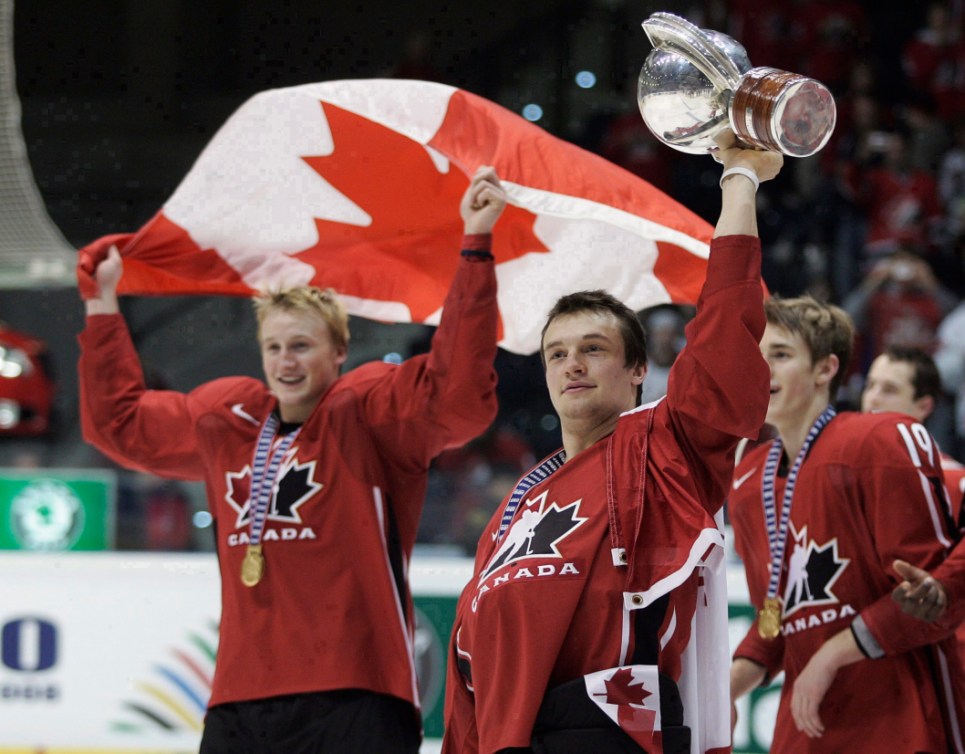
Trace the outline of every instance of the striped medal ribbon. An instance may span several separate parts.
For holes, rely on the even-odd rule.
[[[566,459],[565,451],[561,450],[539,464],[518,481],[508,501],[501,518],[496,540],[500,541],[507,531],[524,496],[531,488],[548,478],[563,465]]]
[[[767,595],[758,616],[758,631],[764,639],[775,639],[780,633],[782,618],[782,604],[778,594],[787,538],[789,521],[797,476],[811,445],[820,432],[836,414],[834,407],[829,405],[817,418],[811,427],[790,471],[786,482],[778,526],[775,496],[775,483],[778,465],[783,451],[783,445],[779,437],[773,441],[764,467],[762,487],[762,498],[771,559]]]
[[[279,418],[273,412],[268,418],[260,431],[252,463],[251,489],[249,499],[249,514],[251,518],[248,546],[242,563],[241,580],[245,586],[252,587],[259,583],[264,573],[265,562],[261,540],[266,520],[268,504],[271,498],[279,465],[302,427],[283,437],[273,453],[269,453],[279,425]]]

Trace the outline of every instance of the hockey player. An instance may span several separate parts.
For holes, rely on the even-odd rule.
[[[413,647],[413,608],[407,577],[431,459],[447,447],[461,445],[483,431],[495,415],[496,289],[489,234],[505,205],[505,193],[492,169],[480,169],[463,197],[464,249],[430,352],[397,365],[370,363],[340,376],[348,341],[347,315],[333,292],[304,287],[264,295],[255,304],[265,381],[235,376],[205,384],[187,393],[146,390],[137,356],[118,308],[116,289],[123,265],[115,248],[105,260],[83,260],[79,275],[94,275],[100,292],[86,301],[87,325],[80,337],[81,410],[85,438],[121,465],[170,477],[206,481],[209,508],[215,520],[222,591],[220,638],[201,754],[355,754],[359,752],[417,754],[421,736]]]
[[[890,347],[877,357],[870,367],[862,397],[862,411],[896,411],[910,415],[922,423],[930,416],[940,395],[941,383],[938,370],[932,357],[923,349],[908,347]],[[934,579],[928,573],[902,560],[894,562],[894,569],[904,581],[893,592],[893,597],[905,612],[930,622],[940,619],[942,625],[956,632],[960,657],[965,657],[965,626],[961,625],[965,616],[965,544],[961,540],[945,561],[936,568]],[[960,527],[965,523],[963,512],[963,495],[965,491],[965,467],[946,453],[941,453],[941,464],[952,517],[957,519]],[[959,705],[965,698],[965,667],[958,666],[950,669]]]
[[[889,347],[875,358],[869,369],[861,399],[861,408],[863,412],[880,411],[895,411],[908,414],[923,424],[933,412],[941,395],[941,379],[935,362],[927,352],[919,348],[907,347]],[[965,466],[943,451],[941,455],[941,463],[952,516],[957,519],[961,516],[965,488]]]
[[[836,413],[831,402],[851,355],[853,326],[842,309],[805,298],[766,302],[767,325],[760,348],[772,370],[767,421],[776,428],[779,437],[748,452],[736,470],[728,504],[737,550],[744,562],[751,599],[760,613],[735,654],[730,677],[734,700],[783,669],[785,678],[771,750],[784,753],[856,751],[961,752],[960,727],[948,678],[949,666],[958,661],[953,636],[933,647],[924,646],[943,635],[902,614],[889,595],[899,579],[890,566],[898,556],[925,568],[939,564],[956,537],[946,505],[937,445],[913,417],[895,414]],[[807,557],[790,558],[802,549]]]
[[[445,754],[494,754],[498,752],[724,752],[730,750],[726,673],[726,599],[722,588],[722,533],[716,520],[732,475],[734,449],[741,436],[755,434],[763,421],[767,397],[767,371],[757,346],[764,327],[755,205],[757,183],[773,178],[783,164],[780,154],[736,148],[731,138],[720,145],[722,207],[696,317],[687,328],[687,344],[671,370],[666,398],[636,407],[647,369],[646,338],[635,313],[602,290],[571,294],[557,301],[543,330],[542,351],[547,387],[561,424],[563,447],[521,478],[492,518],[478,545],[474,574],[458,602],[447,679]]]

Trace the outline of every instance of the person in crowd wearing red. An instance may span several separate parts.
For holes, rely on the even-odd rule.
[[[905,346],[924,347],[931,353],[937,345],[937,331],[943,319],[956,304],[956,297],[941,285],[927,261],[916,254],[902,250],[876,261],[858,287],[849,294],[842,305],[851,317],[858,331],[855,371],[859,375],[868,368],[873,357],[889,346]]]
[[[855,189],[858,204],[867,215],[868,228],[865,240],[865,253],[871,258],[892,252],[903,246],[918,249],[928,253],[934,248],[943,217],[936,178],[933,172],[912,166],[908,135],[900,129],[878,132],[869,146],[878,155],[853,177],[857,182]]]
[[[965,115],[965,38],[962,33],[962,13],[960,3],[956,11],[948,0],[934,0],[927,4],[925,23],[905,44],[901,51],[901,64],[911,89],[928,93],[935,99],[940,117],[950,122]]]

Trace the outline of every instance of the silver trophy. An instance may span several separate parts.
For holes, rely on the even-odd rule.
[[[660,141],[680,151],[696,154],[707,153],[716,147],[715,138],[724,128],[731,128],[739,141],[750,147],[778,151],[788,156],[803,157],[815,154],[827,144],[836,122],[836,107],[830,91],[822,84],[808,77],[768,67],[752,67],[744,47],[726,34],[700,28],[678,16],[663,12],[652,14],[642,25],[654,47],[642,67],[638,85],[638,104],[645,123]]]

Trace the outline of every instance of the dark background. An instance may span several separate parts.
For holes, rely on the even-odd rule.
[[[367,2],[114,0],[80,3],[57,0],[31,0],[14,4],[16,81],[23,112],[22,128],[32,169],[50,216],[72,246],[79,247],[104,234],[135,230],[163,205],[217,129],[250,96],[265,89],[343,78],[403,77],[432,79],[462,87],[519,111],[526,102],[539,102],[546,114],[539,124],[571,141],[586,144],[606,114],[637,107],[629,87],[651,46],[639,24],[654,10],[686,11],[686,4],[635,2]],[[125,312],[149,374],[159,385],[185,389],[226,372],[260,374],[247,302],[219,299],[125,300]],[[82,307],[73,290],[0,291],[0,319],[49,343],[58,388],[56,432],[40,440],[9,440],[0,445],[0,462],[10,463],[27,447],[47,465],[89,465],[100,459],[80,442],[76,429],[75,335],[83,326]],[[350,365],[394,351],[406,353],[425,347],[430,330],[416,326],[379,326],[356,319]],[[505,410],[514,412],[524,390],[529,395],[523,423],[534,428],[549,406],[531,360],[500,354]],[[597,73],[598,86],[588,91],[573,84],[574,73],[586,67]],[[544,439],[539,431],[541,448],[557,442],[553,431]]]
[[[136,230],[163,205],[217,129],[249,96],[266,89],[344,78],[400,77],[433,79],[470,90],[519,112],[526,103],[538,103],[545,113],[539,124],[554,134],[596,151],[608,122],[636,109],[633,85],[651,46],[639,24],[655,11],[674,11],[707,28],[727,30],[734,1],[654,2],[627,0],[551,0],[455,2],[344,2],[192,0],[21,0],[14,8],[16,83],[22,106],[22,129],[32,170],[51,219],[75,248],[104,234]],[[184,390],[224,373],[260,375],[248,302],[234,299],[172,298],[124,300],[124,311],[152,384]],[[50,288],[35,290],[0,290],[0,320],[47,342],[58,387],[55,428],[47,437],[30,439],[0,438],[0,466],[29,462],[59,467],[109,465],[82,442],[77,428],[76,333],[83,327],[83,310],[74,288]],[[761,233],[767,250],[764,275],[771,290],[794,295],[808,286],[807,268],[828,264],[813,236],[829,222],[829,204],[803,198],[799,187],[814,177],[816,159],[793,162],[760,196]],[[852,42],[857,55],[874,65],[880,101],[891,106],[908,93],[899,62],[899,49],[923,23],[926,4],[882,0],[849,3],[864,9],[868,22]],[[538,457],[558,445],[558,430],[535,359],[499,354],[501,422],[521,433]],[[668,192],[713,223],[717,209],[719,166],[708,158],[675,153]],[[426,347],[431,330],[418,326],[386,326],[354,319],[350,366],[394,351],[406,355]],[[590,90],[575,86],[574,73],[592,69],[599,83]],[[834,3],[787,0],[788,14]],[[836,91],[841,107],[849,93]]]

